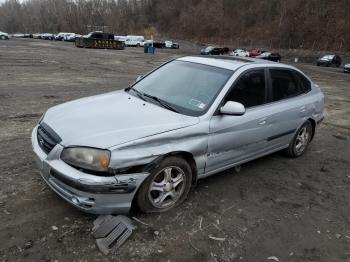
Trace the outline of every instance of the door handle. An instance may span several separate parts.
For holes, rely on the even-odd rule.
[[[304,113],[306,111],[306,107],[304,106],[303,105],[300,109],[300,113]]]
[[[266,123],[266,119],[268,118],[263,118],[259,120],[258,124],[261,125],[265,125]]]

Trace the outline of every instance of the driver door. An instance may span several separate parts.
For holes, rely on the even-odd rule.
[[[234,84],[224,99],[222,106],[228,101],[233,101],[241,103],[245,106],[246,110],[245,114],[239,116],[233,115],[225,115],[218,113],[214,115],[210,121],[206,172],[214,172],[222,170],[240,162],[260,154],[268,149],[267,139],[269,135],[270,125],[269,119],[270,111],[266,105],[267,95],[266,73],[264,68],[245,71]]]

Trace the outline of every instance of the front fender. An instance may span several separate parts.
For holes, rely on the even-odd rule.
[[[185,128],[163,133],[150,137],[140,139],[121,145],[110,148],[112,155],[111,153],[110,168],[117,169],[135,166],[146,165],[165,155],[170,154],[173,152],[185,152],[190,153],[193,157],[197,167],[197,171],[199,175],[204,172],[208,143],[208,137],[209,127],[208,123],[199,123],[199,124]]]

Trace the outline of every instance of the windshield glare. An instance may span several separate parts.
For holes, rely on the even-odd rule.
[[[322,59],[327,60],[332,60],[334,57],[334,55],[326,55],[322,57]]]
[[[213,102],[216,97],[230,77],[233,73],[233,71],[206,65],[176,60],[164,65],[135,84],[134,83],[133,89],[148,95],[154,96],[166,102],[176,109],[180,113],[192,116],[199,116],[205,113]]]

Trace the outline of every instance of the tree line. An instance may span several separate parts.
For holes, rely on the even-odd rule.
[[[134,34],[161,36],[207,43],[214,43],[238,47],[245,46],[277,48],[300,48],[318,50],[350,51],[350,0],[205,0],[42,0],[7,0],[0,7],[0,30],[12,33],[20,32],[25,33],[48,32],[52,33],[63,32],[72,32],[84,34],[91,30],[100,29],[111,32],[117,35]]]

